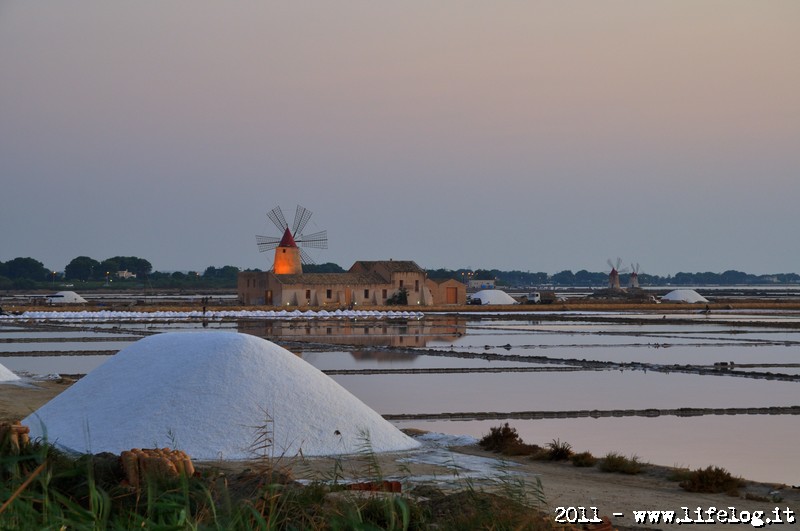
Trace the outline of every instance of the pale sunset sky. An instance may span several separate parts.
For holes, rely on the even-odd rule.
[[[298,203],[314,212],[306,232],[328,230],[329,250],[310,253],[317,262],[335,262],[347,269],[355,260],[406,259],[426,268],[489,268],[557,272],[565,269],[605,271],[607,258],[640,263],[645,274],[737,270],[758,274],[800,271],[800,25],[799,1],[436,1],[239,2],[179,1],[15,1],[0,2],[0,261],[29,256],[60,272],[73,257],[84,255],[100,260],[118,255],[146,257],[157,271],[204,270],[207,266],[270,267],[272,256],[257,251],[255,234],[280,236],[265,214],[279,204],[290,220]]]

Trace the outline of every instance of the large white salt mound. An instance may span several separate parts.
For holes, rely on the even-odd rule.
[[[0,365],[0,382],[7,382],[20,380],[20,377],[18,376],[1,364]]]
[[[368,434],[369,449],[376,452],[407,450],[419,445],[326,375],[287,350],[261,338],[232,332],[173,332],[147,337],[125,348],[24,420],[33,437],[45,437],[61,446],[82,453],[112,452],[116,453],[138,447],[172,447],[182,450],[195,459],[245,459],[255,457],[250,449],[258,436],[257,426],[265,424],[266,411],[272,419],[269,429],[273,444],[269,454],[274,456],[303,454],[307,456],[357,453],[365,448]]]
[[[481,305],[505,305],[518,304],[518,301],[503,291],[494,289],[496,290],[481,290],[472,295],[472,299],[481,299]]]
[[[694,290],[688,289],[678,289],[670,292],[662,297],[661,298],[662,301],[673,302],[700,303],[707,303],[709,301]]]

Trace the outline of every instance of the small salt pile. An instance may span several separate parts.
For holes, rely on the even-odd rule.
[[[12,382],[20,380],[20,377],[18,376],[1,364],[0,365],[0,382]]]

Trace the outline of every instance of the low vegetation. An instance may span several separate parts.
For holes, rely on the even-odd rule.
[[[597,458],[593,456],[589,451],[573,454],[570,459],[574,466],[579,467],[591,467],[595,466],[597,462]]]
[[[537,455],[542,452],[542,448],[537,445],[529,444],[525,443],[519,435],[516,429],[505,423],[503,426],[490,428],[490,432],[479,441],[479,446],[485,450],[509,456],[522,456]]]
[[[522,484],[511,476],[499,479],[492,493],[478,490],[466,479],[462,488],[448,493],[431,486],[418,486],[401,493],[384,487],[398,483],[382,480],[380,468],[367,440],[363,457],[365,480],[350,484],[342,480],[340,465],[323,478],[302,484],[293,480],[290,474],[267,458],[245,471],[231,474],[212,467],[200,467],[192,474],[183,474],[176,477],[149,476],[135,487],[129,483],[119,456],[106,454],[72,457],[39,440],[12,452],[7,445],[0,454],[0,501],[0,529],[59,529],[82,530],[113,529],[202,529],[206,530],[299,529],[425,529],[453,530],[469,528],[526,529],[553,529],[550,517],[536,509],[545,502],[541,485]]]
[[[732,476],[725,468],[710,466],[704,469],[697,469],[689,473],[685,479],[678,484],[684,489],[690,492],[713,493],[725,493],[733,496],[737,496],[739,492],[739,488],[743,486],[743,479]]]
[[[599,465],[600,470],[604,472],[615,473],[619,473],[633,475],[638,474],[642,471],[643,465],[637,456],[627,457],[615,452],[610,452],[602,459]]]
[[[546,455],[547,459],[554,461],[562,461],[569,460],[573,453],[571,445],[566,442],[561,442],[558,438],[547,444]]]

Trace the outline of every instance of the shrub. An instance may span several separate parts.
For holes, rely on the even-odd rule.
[[[538,446],[533,444],[525,444],[515,429],[506,422],[504,426],[490,428],[490,433],[484,436],[478,443],[483,449],[509,456],[522,456],[536,454],[543,450]]]
[[[692,471],[687,479],[678,484],[685,490],[691,492],[716,493],[726,493],[733,496],[738,495],[738,489],[743,485],[743,481],[739,478],[733,477],[728,471],[723,468],[712,466],[703,469],[699,469]]]
[[[552,461],[562,461],[567,460],[571,457],[573,453],[571,445],[568,443],[556,439],[547,444],[547,449],[546,454],[548,459]]]
[[[597,462],[597,458],[593,456],[589,451],[573,454],[570,458],[574,466],[579,467],[590,467],[594,466]]]
[[[510,446],[524,444],[516,429],[510,426],[509,423],[505,423],[503,426],[490,428],[490,433],[484,436],[478,443],[483,449],[499,453]]]
[[[642,464],[637,456],[633,456],[629,458],[615,452],[609,452],[603,459],[600,465],[600,470],[611,473],[620,473],[632,475],[640,473],[642,469]]]

